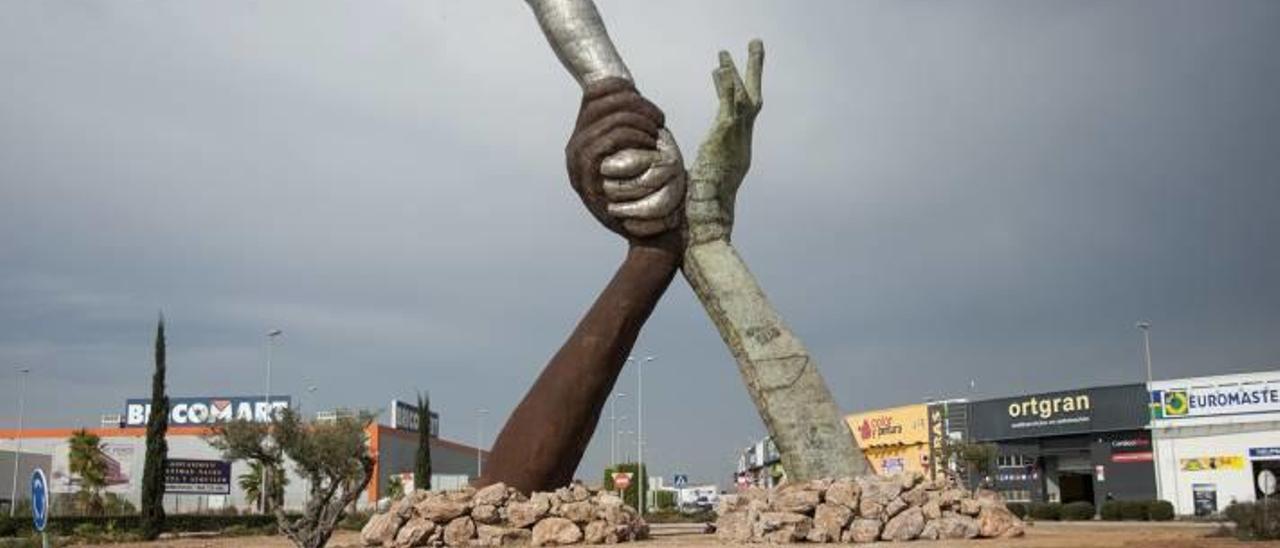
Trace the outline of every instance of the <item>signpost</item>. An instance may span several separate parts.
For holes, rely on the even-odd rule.
[[[1263,494],[1263,521],[1264,527],[1270,526],[1267,515],[1268,507],[1268,498],[1275,493],[1277,486],[1277,479],[1274,473],[1270,470],[1264,469],[1257,475],[1258,488]]]
[[[675,474],[673,480],[673,485],[678,488],[685,487],[688,483],[688,479],[687,475],[683,474]]]
[[[42,469],[36,468],[33,472],[31,479],[31,495],[33,522],[35,530],[41,533],[43,547],[47,548],[49,544],[45,529],[48,521],[49,505],[49,492],[47,478]]]
[[[629,487],[632,473],[628,472],[614,472],[612,476],[615,489],[620,492],[625,490]]]

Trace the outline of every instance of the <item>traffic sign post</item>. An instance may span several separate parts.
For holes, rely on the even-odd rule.
[[[681,474],[675,474],[673,480],[673,485],[676,487],[684,487],[688,484],[688,479],[687,475]]]
[[[612,476],[615,489],[620,492],[624,491],[629,487],[632,473],[628,472],[614,472]]]
[[[33,522],[34,529],[42,534],[42,545],[46,548],[50,547],[45,530],[49,515],[49,493],[47,479],[43,469],[37,468],[33,472],[31,479],[31,499]]]
[[[1257,478],[1258,488],[1262,492],[1263,496],[1262,506],[1263,510],[1263,521],[1264,533],[1267,532],[1270,523],[1268,519],[1268,498],[1275,493],[1277,486],[1277,479],[1274,473],[1270,470],[1264,469],[1258,474]]]

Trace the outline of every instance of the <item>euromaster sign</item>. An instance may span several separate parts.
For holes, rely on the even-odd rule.
[[[1255,382],[1157,388],[1151,391],[1151,408],[1153,419],[1175,419],[1270,412],[1280,412],[1280,378]]]
[[[250,420],[256,422],[267,422],[282,410],[289,408],[291,399],[287,396],[272,396],[268,398],[261,396],[243,396],[239,397],[196,397],[170,398],[170,407],[169,420],[170,425],[202,425],[239,420]],[[126,427],[145,426],[150,412],[151,399],[127,399],[124,417]]]
[[[970,427],[973,438],[980,441],[1073,434],[1144,428],[1147,422],[1145,385],[1133,384],[1039,394],[970,403],[971,417]]]

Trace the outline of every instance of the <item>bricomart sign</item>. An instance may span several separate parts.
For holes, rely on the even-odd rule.
[[[1151,390],[1151,407],[1153,419],[1174,419],[1269,412],[1280,412],[1280,379],[1261,382],[1237,383],[1216,385],[1177,387]]]
[[[978,440],[992,440],[1142,428],[1146,425],[1145,389],[1143,385],[1134,384],[1067,391],[975,402],[971,404],[971,429],[973,437]]]
[[[170,398],[169,425],[203,425],[236,420],[250,420],[256,422],[269,422],[269,418],[290,407],[290,396],[272,396],[268,398],[261,396],[245,396],[243,397],[198,397]],[[151,399],[127,399],[124,417],[124,426],[145,426],[150,412]]]

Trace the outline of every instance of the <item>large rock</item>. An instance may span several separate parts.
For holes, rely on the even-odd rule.
[[[495,525],[501,522],[502,518],[497,506],[486,504],[479,504],[474,507],[471,512],[471,516],[474,521],[481,524]]]
[[[977,516],[982,506],[978,499],[968,498],[960,500],[958,507],[958,513],[968,516]]]
[[[937,540],[940,538],[937,526],[937,520],[929,521],[927,520],[920,534],[917,538],[919,540]]]
[[[977,519],[979,527],[979,535],[983,537],[1016,537],[1024,534],[1024,523],[1004,506],[988,505],[982,507]]]
[[[960,515],[956,516],[950,516],[929,522],[937,530],[938,538],[945,539],[971,539],[977,537],[980,532],[979,524],[977,520],[967,516]]]
[[[886,505],[881,516],[883,520],[887,521],[889,519],[897,515],[910,505],[901,498],[895,498]]]
[[[776,492],[771,505],[776,511],[800,514],[812,513],[821,500],[821,492],[811,488],[809,483],[785,487]]]
[[[867,519],[855,519],[848,529],[842,536],[842,542],[867,543],[874,542],[879,538],[882,527],[882,522],[878,519]]]
[[[804,540],[812,529],[813,521],[810,517],[800,514],[784,512],[766,512],[761,514],[754,528],[755,537],[771,543],[782,544]]]
[[[580,525],[584,525],[594,519],[596,514],[596,507],[586,500],[578,502],[562,503],[555,512],[558,516],[568,519]]]
[[[571,502],[580,502],[587,501],[592,495],[591,491],[583,485],[579,483],[574,483],[570,489]]]
[[[397,533],[405,520],[392,511],[372,516],[361,531],[361,540],[364,545],[371,546],[389,545],[393,543]]]
[[[475,544],[482,546],[507,546],[512,545],[525,544],[529,542],[531,537],[531,532],[526,529],[515,528],[487,525],[479,525],[477,528],[477,538]]]
[[[920,484],[905,492],[900,497],[902,500],[912,506],[924,506],[930,499],[929,493],[926,489],[924,484]]]
[[[468,503],[452,499],[446,496],[431,496],[416,504],[415,509],[418,515],[431,520],[439,524],[448,523],[454,519],[467,514],[470,509]]]
[[[463,516],[450,521],[444,529],[444,542],[450,546],[464,546],[470,543],[471,539],[476,536],[476,528],[474,523],[470,517]]]
[[[608,522],[601,520],[595,520],[587,524],[583,529],[583,542],[587,544],[599,544],[604,543],[609,534],[612,530],[612,526]]]
[[[927,520],[935,520],[941,518],[942,512],[937,500],[930,500],[922,506],[922,510]]]
[[[922,510],[917,507],[911,507],[886,522],[880,538],[889,541],[905,541],[914,539],[923,531],[925,520]]]
[[[744,510],[720,514],[715,524],[717,537],[724,542],[730,542],[741,543],[751,541],[754,535],[754,524],[751,513]]]
[[[531,526],[550,513],[550,497],[543,493],[536,493],[526,502],[517,502],[509,503],[506,508],[508,523],[513,527],[521,528]]]
[[[582,531],[570,520],[558,517],[548,517],[538,522],[533,528],[531,541],[534,546],[555,545],[566,545],[573,544],[582,539]]]
[[[902,479],[892,476],[878,476],[871,475],[858,477],[856,481],[860,489],[859,515],[863,517],[879,517],[887,506],[898,497],[902,490]]]
[[[850,479],[842,479],[832,483],[825,493],[825,502],[842,505],[851,510],[858,510],[859,506],[859,502],[860,488],[857,483]]]
[[[809,541],[821,543],[840,541],[842,532],[853,516],[852,510],[840,504],[828,503],[822,503],[817,506],[813,520],[813,527],[807,537]]]
[[[394,545],[398,548],[405,548],[423,546],[427,545],[427,540],[437,527],[432,521],[420,517],[411,519],[401,527],[394,540]]]
[[[484,505],[501,506],[507,499],[508,493],[508,489],[505,483],[499,482],[480,489],[476,492],[472,500],[473,505]]]

